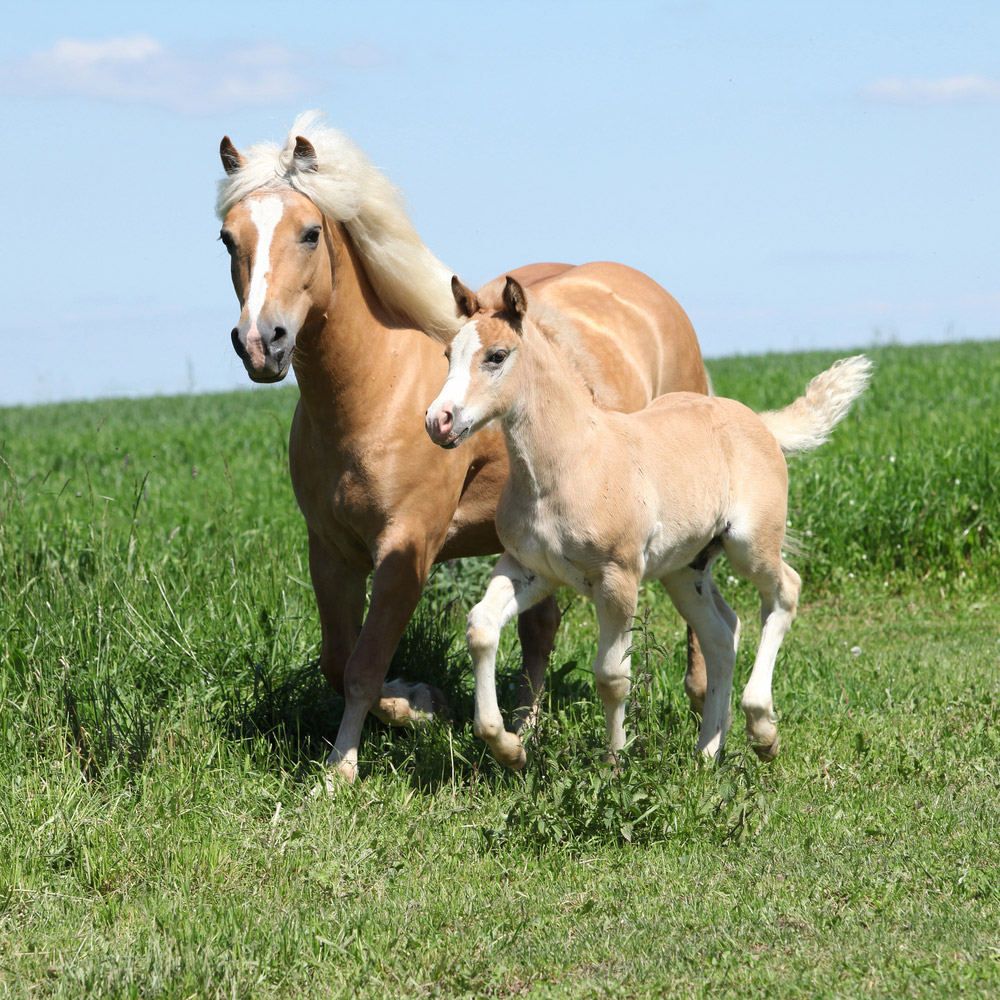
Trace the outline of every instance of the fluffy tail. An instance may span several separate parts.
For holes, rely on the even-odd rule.
[[[782,410],[762,412],[759,416],[777,440],[785,455],[815,448],[828,439],[830,433],[848,412],[852,403],[865,389],[870,379],[872,364],[863,354],[836,361],[833,366],[810,381],[803,395]]]

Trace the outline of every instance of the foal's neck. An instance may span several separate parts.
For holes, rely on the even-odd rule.
[[[524,353],[519,366],[521,381],[517,400],[500,420],[509,457],[511,482],[516,488],[538,494],[554,493],[563,488],[568,474],[586,464],[593,447],[599,412],[590,392],[574,372],[569,371],[560,356],[539,332],[527,329],[521,349]]]

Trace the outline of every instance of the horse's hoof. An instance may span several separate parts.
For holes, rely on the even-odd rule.
[[[339,760],[337,763],[328,768],[326,774],[326,786],[328,791],[332,791],[336,788],[339,788],[346,781],[349,785],[358,775],[358,765],[348,760]]]
[[[310,794],[314,797],[324,793],[333,795],[347,783],[353,783],[356,779],[357,765],[346,759],[328,765],[322,777],[322,781],[313,790]]]
[[[513,770],[521,770],[525,766],[527,757],[519,737],[511,733],[504,733],[493,749],[494,756],[499,763]]]
[[[773,707],[769,705],[763,708],[744,704],[743,709],[746,716],[746,729],[749,740],[759,758],[763,761],[769,761],[777,757],[780,743],[776,717]]]
[[[759,759],[764,762],[769,762],[776,758],[779,752],[780,746],[780,736],[776,734],[773,740],[770,744],[766,745],[759,743],[754,743],[753,748]]]
[[[372,714],[385,724],[396,727],[420,727],[428,725],[436,719],[449,717],[447,702],[441,691],[428,685],[420,683],[411,684],[399,678],[383,685],[381,697],[371,709]]]

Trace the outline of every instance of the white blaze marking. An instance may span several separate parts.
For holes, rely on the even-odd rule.
[[[448,378],[436,402],[449,401],[459,406],[464,403],[471,379],[471,365],[476,352],[482,347],[476,321],[464,325],[456,335],[451,345],[451,353]]]
[[[258,317],[266,299],[267,289],[266,277],[270,269],[270,247],[275,229],[283,214],[284,206],[281,198],[276,194],[253,201],[250,210],[250,216],[258,231],[257,249],[250,284],[247,306],[251,327],[256,329]]]

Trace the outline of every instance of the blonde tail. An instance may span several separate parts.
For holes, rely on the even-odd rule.
[[[806,388],[804,395],[782,410],[762,412],[758,415],[777,440],[785,455],[815,448],[827,440],[832,430],[847,414],[853,402],[866,388],[871,375],[872,362],[862,354],[837,361],[831,368],[813,378]]]

